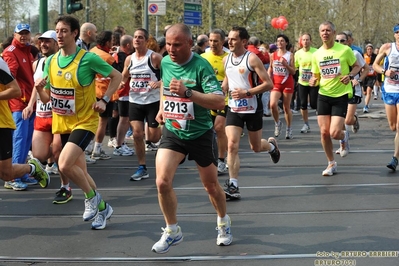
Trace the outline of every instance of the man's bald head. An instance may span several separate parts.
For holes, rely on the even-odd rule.
[[[83,23],[80,29],[80,37],[84,42],[89,43],[96,41],[97,31],[97,29],[95,25],[91,23],[87,22],[85,23]]]
[[[133,37],[130,35],[123,35],[120,40],[120,44],[121,46],[125,46],[133,41]]]
[[[192,34],[190,29],[187,25],[179,23],[180,24],[175,24],[169,27],[166,33],[166,36],[170,35],[183,34],[187,39],[192,40]]]
[[[120,40],[120,49],[127,54],[130,54],[134,52],[133,41],[133,37],[130,35],[123,35]]]

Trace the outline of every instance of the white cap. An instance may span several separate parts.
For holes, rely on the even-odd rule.
[[[54,39],[56,42],[57,40],[56,32],[54,30],[50,30],[45,32],[37,39]]]

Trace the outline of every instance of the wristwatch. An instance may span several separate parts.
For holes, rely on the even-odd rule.
[[[246,92],[246,96],[250,97],[251,96],[252,96],[250,91],[249,90]]]
[[[384,75],[385,75],[386,69],[382,69],[381,74]]]
[[[357,79],[358,83],[362,83],[362,80],[361,79]]]
[[[351,80],[355,79],[353,78],[355,77],[351,74],[349,74],[350,81]]]
[[[108,104],[110,100],[110,97],[109,97],[105,95],[100,99],[105,103]]]
[[[187,89],[184,94],[185,94],[185,97],[188,98],[192,97],[193,93],[192,95],[192,90],[191,89]]]

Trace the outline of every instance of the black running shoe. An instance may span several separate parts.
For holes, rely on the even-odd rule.
[[[224,191],[226,195],[226,199],[229,200],[241,199],[241,194],[240,196],[239,188],[237,187],[232,183],[230,183],[230,180],[226,180],[225,187]]]
[[[56,196],[53,201],[53,204],[63,204],[69,202],[71,199],[72,201],[73,196],[70,187],[69,189],[61,188],[60,190],[56,192]]]
[[[268,142],[274,145],[275,147],[275,149],[273,151],[269,152],[272,162],[276,164],[277,163],[279,162],[280,158],[280,152],[278,148],[277,141],[272,137],[271,136],[268,140]]]
[[[396,157],[392,157],[392,159],[390,163],[388,164],[387,165],[388,168],[394,171],[396,171],[396,168],[398,164],[398,159]]]

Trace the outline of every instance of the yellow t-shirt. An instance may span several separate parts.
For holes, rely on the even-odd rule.
[[[5,128],[12,129],[16,129],[15,123],[12,116],[10,108],[8,102],[8,100],[0,100],[0,128],[5,129]],[[5,84],[0,84],[0,90],[1,92],[6,90]]]
[[[320,83],[319,94],[322,95],[336,98],[348,94],[348,98],[353,98],[353,90],[350,82],[345,85],[340,80],[341,77],[349,74],[350,70],[350,66],[354,65],[356,61],[356,57],[350,47],[339,43],[334,43],[334,46],[329,49],[325,49],[323,46],[313,53],[312,69],[312,73],[320,74]]]
[[[317,51],[317,49],[313,47],[309,47],[311,48],[307,52],[302,49],[298,50],[295,54],[295,66],[298,70],[299,72],[298,79],[298,83],[304,86],[309,86],[309,81],[312,75],[311,69],[312,67],[312,56],[315,51]]]
[[[8,100],[0,100],[0,128],[16,129],[15,123],[13,119],[11,111],[9,105]],[[1,74],[0,85],[0,92],[7,90],[6,85],[8,84],[14,80],[14,78],[11,73],[8,66],[4,60],[0,58],[0,70]]]
[[[207,60],[210,64],[214,70],[216,77],[220,84],[221,85],[225,76],[225,71],[223,63],[223,58],[228,55],[228,52],[225,52],[221,55],[216,55],[211,51],[207,51],[209,52],[202,53],[201,56]],[[211,114],[212,116],[216,116],[217,114],[215,110],[211,110]],[[225,105],[228,105],[228,98],[226,93],[225,101]]]

